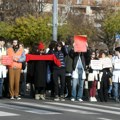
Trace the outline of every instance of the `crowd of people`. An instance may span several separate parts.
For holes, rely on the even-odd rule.
[[[66,40],[65,43],[60,41],[56,42],[57,41],[51,41],[47,49],[45,49],[45,45],[41,42],[35,45],[30,48],[24,48],[24,45],[16,39],[13,40],[12,43],[8,43],[7,42],[5,46],[5,42],[4,38],[0,39],[0,98],[8,96],[11,100],[15,99],[19,100],[26,95],[27,84],[31,85],[30,86],[30,96],[37,100],[45,100],[47,96],[46,91],[50,91],[50,98],[56,101],[65,101],[67,98],[73,102],[77,100],[81,102],[87,98],[90,102],[96,102],[98,101],[103,102],[107,102],[111,97],[114,101],[119,102],[120,96],[119,92],[120,74],[120,46],[117,46],[112,53],[108,50],[101,50],[93,49],[88,47],[86,52],[74,52],[73,39]],[[12,58],[12,62],[8,65],[2,64],[2,60],[5,55]],[[34,58],[26,62],[28,52]],[[57,61],[50,59],[51,55],[54,55]],[[97,65],[93,64],[93,62],[97,62]]]

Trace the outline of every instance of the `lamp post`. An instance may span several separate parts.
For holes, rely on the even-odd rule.
[[[58,22],[58,0],[53,0],[53,40],[56,41],[57,41],[57,36]]]

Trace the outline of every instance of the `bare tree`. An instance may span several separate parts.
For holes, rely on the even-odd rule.
[[[28,15],[29,14],[34,15],[38,14],[36,15],[40,15],[40,13],[42,13],[45,6],[48,0],[1,0],[0,9],[1,20],[6,21],[14,21],[17,17],[24,16]]]
[[[63,25],[66,21],[70,12],[72,4],[72,0],[65,0],[63,7],[61,7],[61,12],[59,12],[59,25]]]

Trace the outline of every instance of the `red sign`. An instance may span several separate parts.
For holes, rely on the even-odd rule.
[[[7,55],[3,55],[5,56],[2,56],[2,61],[1,62],[2,64],[8,66],[6,65],[11,65],[13,61],[12,57]]]
[[[77,52],[86,52],[87,50],[87,37],[83,35],[78,35],[74,36],[74,51]]]

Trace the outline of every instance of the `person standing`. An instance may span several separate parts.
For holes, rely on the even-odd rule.
[[[34,79],[35,93],[35,99],[37,100],[41,100],[39,99],[44,100],[45,100],[45,92],[47,77],[46,78],[47,74],[47,62],[44,60],[36,60],[38,61],[34,61],[34,70],[33,74],[34,78],[32,79]],[[38,46],[38,52],[37,50],[36,55],[41,55],[39,56],[44,55],[45,55],[45,46],[41,41]]]
[[[22,67],[22,63],[18,62],[18,61],[21,56],[23,52],[23,49],[19,48],[18,40],[16,39],[14,39],[13,42],[13,46],[7,49],[7,52],[8,56],[12,57],[13,62],[11,64],[9,67],[9,87],[10,99],[14,99],[17,98],[15,99],[20,100],[21,98],[19,96],[19,91],[20,77]]]
[[[27,72],[26,67],[26,60],[25,62],[26,58],[24,46],[22,43],[19,43],[19,48],[24,50],[23,51],[23,52],[21,56],[18,61],[18,62],[22,63],[22,67],[20,81],[20,94],[21,96],[25,96],[26,92],[26,76]]]
[[[110,69],[112,68],[112,62],[110,58],[108,56],[108,52],[107,52],[103,50],[101,50],[100,53],[100,58],[99,59],[101,60],[102,64],[102,69],[99,74],[100,80],[100,90],[98,92],[99,97],[101,102],[105,102],[103,101],[107,102],[108,100],[108,96],[109,82],[109,78],[112,76],[110,75],[111,73]]]
[[[86,80],[82,77],[83,75],[84,70],[85,72],[85,58],[83,53],[81,52],[74,52],[74,50],[71,50],[71,54],[70,52],[72,59],[73,57],[73,68],[72,79],[73,77],[72,82],[72,92],[71,101],[73,101],[77,100],[81,102],[84,101],[82,99],[83,95],[83,91],[84,87],[83,89],[84,84],[84,80]]]
[[[63,52],[61,51],[63,46],[64,45],[60,42],[58,42],[56,46],[56,49],[54,53],[57,59],[60,60],[61,64],[61,66],[59,67],[55,65],[53,67],[53,78],[54,84],[55,96],[54,101],[57,101],[62,100],[60,101],[65,101],[64,96],[65,81],[65,60]]]
[[[96,102],[97,101],[96,96],[96,92],[97,82],[98,78],[99,70],[92,69],[91,62],[93,60],[97,60],[96,55],[94,51],[92,51],[91,56],[91,58],[89,66],[88,80],[89,92],[90,99],[89,97],[90,102]]]
[[[115,50],[115,56],[112,57],[113,71],[112,81],[113,87],[113,96],[116,102],[119,102],[120,100],[119,101],[120,93],[119,87],[120,85],[120,64],[119,66],[120,62],[119,64],[120,58],[120,47],[116,47]]]
[[[3,90],[3,86],[4,78],[8,77],[7,76],[6,73],[7,75],[7,70],[6,66],[2,64],[2,56],[5,55],[6,55],[6,51],[5,42],[3,38],[1,38],[0,43],[0,99],[4,96],[2,94]]]
[[[70,99],[71,97],[71,93],[72,85],[71,87],[72,75],[72,63],[73,61],[71,57],[70,56],[70,52],[72,48],[72,43],[70,39],[66,41],[65,44],[64,49],[65,53],[64,51],[65,55],[65,65],[66,63],[65,72],[66,72],[65,79],[65,90],[66,98]]]

